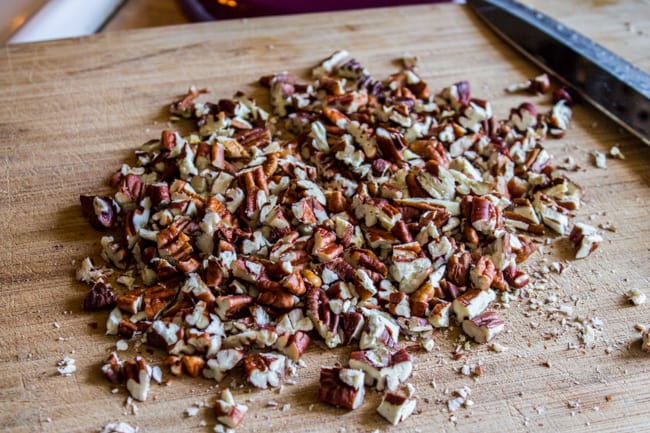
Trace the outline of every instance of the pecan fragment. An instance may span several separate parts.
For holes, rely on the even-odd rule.
[[[393,425],[396,425],[403,421],[411,415],[415,409],[417,402],[412,396],[413,392],[412,388],[407,387],[407,390],[394,391],[388,392],[384,395],[380,404],[377,409],[377,412],[389,422]]]
[[[390,391],[398,388],[399,384],[403,383],[410,377],[412,370],[412,358],[405,349],[401,349],[392,353],[388,348],[382,347],[377,349],[351,352],[349,359],[350,367],[361,370],[365,372],[365,383],[369,386],[374,386],[380,391],[386,389]]]
[[[471,319],[477,316],[485,310],[490,302],[495,299],[495,293],[491,290],[471,289],[454,299],[452,305],[453,310],[459,323],[464,321],[466,319]]]
[[[484,343],[489,342],[494,339],[496,335],[504,330],[504,321],[499,318],[494,312],[486,312],[472,319],[467,319],[462,322],[463,331],[478,343]]]
[[[142,357],[138,356],[133,360],[128,360],[123,363],[123,370],[127,389],[133,398],[140,401],[145,401],[147,397],[150,386],[151,376],[151,368]]]
[[[229,389],[227,388],[222,391],[220,398],[216,403],[214,407],[214,411],[218,421],[223,424],[231,428],[235,428],[242,422],[244,417],[248,410],[248,406],[236,403]]]
[[[576,253],[576,259],[581,259],[585,258],[594,251],[595,251],[603,240],[602,236],[599,235],[595,227],[582,223],[576,223],[576,224],[569,235],[569,239],[574,246]]]
[[[321,368],[318,394],[319,400],[337,407],[353,410],[361,406],[365,395],[364,380],[364,373],[360,370],[332,367]]]
[[[102,367],[102,372],[107,379],[114,384],[118,384],[123,383],[124,377],[123,363],[119,358],[115,352],[112,352],[106,362]]]
[[[107,308],[112,308],[116,303],[116,298],[112,290],[110,285],[98,280],[93,286],[85,298],[84,298],[82,306],[84,310],[99,310]]]
[[[280,385],[280,381],[284,375],[286,358],[282,355],[272,354],[260,354],[247,356],[243,360],[244,370],[249,382],[254,386],[258,388],[265,389],[269,387],[276,387]]]
[[[87,221],[94,227],[99,229],[112,228],[116,222],[120,209],[116,202],[111,197],[103,196],[97,196],[81,195],[80,200],[83,214]]]

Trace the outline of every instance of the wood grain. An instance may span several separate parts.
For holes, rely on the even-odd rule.
[[[237,89],[259,94],[252,84],[261,74],[288,69],[300,73],[337,48],[346,47],[379,78],[395,70],[391,61],[407,51],[419,55],[421,72],[435,90],[463,78],[471,79],[474,95],[492,101],[499,117],[524,98],[505,95],[502,88],[538,72],[487,31],[467,9],[454,4],[277,18],[234,21],[100,34],[89,38],[5,47],[0,62],[0,246],[0,430],[10,432],[91,432],[111,421],[122,420],[138,426],[142,432],[210,431],[215,420],[207,408],[197,418],[184,418],[183,411],[197,401],[215,402],[216,389],[210,381],[177,379],[170,386],[154,387],[148,402],[139,404],[138,416],[126,414],[124,389],[114,396],[98,371],[103,359],[114,348],[114,340],[103,335],[104,314],[87,314],[79,310],[85,289],[74,280],[74,261],[98,252],[98,234],[81,219],[78,194],[105,191],[107,178],[138,144],[157,136],[166,123],[165,105],[192,84],[211,88],[213,99],[230,96]],[[343,351],[325,352],[313,347],[295,385],[285,387],[282,393],[238,390],[235,395],[252,409],[238,432],[286,431],[303,432],[433,431],[484,432],[521,431],[647,431],[647,408],[650,401],[650,369],[647,355],[641,353],[634,324],[650,321],[649,306],[630,307],[621,295],[629,287],[640,287],[650,295],[650,170],[650,150],[618,129],[591,108],[578,105],[567,138],[546,143],[558,160],[571,154],[583,168],[572,176],[584,186],[587,200],[577,219],[595,224],[609,220],[619,226],[616,233],[605,232],[606,243],[588,260],[574,262],[562,276],[551,275],[538,295],[555,294],[566,304],[575,295],[574,315],[601,318],[605,324],[594,349],[567,350],[568,343],[577,343],[577,333],[515,301],[504,313],[509,329],[498,341],[510,349],[498,355],[478,346],[458,362],[450,358],[455,342],[440,333],[434,353],[417,355],[414,380],[419,396],[418,413],[397,428],[390,428],[373,410],[380,396],[371,393],[362,409],[349,413],[315,404],[318,368],[346,358]],[[457,412],[457,427],[448,421],[445,390],[470,385],[475,406]],[[590,153],[617,144],[627,157],[626,161],[610,160],[608,170],[594,169]],[[570,256],[565,241],[559,239],[536,256],[529,268]],[[78,371],[69,378],[56,375],[55,364],[68,353],[76,359]],[[604,33],[616,34],[619,25],[595,13],[583,18]],[[454,372],[456,368],[481,361],[485,374],[476,382]],[[624,44],[615,47],[648,69],[648,54]],[[268,400],[292,404],[288,413],[265,407]],[[558,329],[559,335],[546,341],[541,334]],[[568,400],[581,400],[579,409],[567,408]],[[543,106],[543,97],[531,99]],[[204,418],[209,426],[198,427]]]

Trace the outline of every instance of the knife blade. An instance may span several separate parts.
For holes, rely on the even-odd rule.
[[[595,42],[546,15],[514,0],[467,0],[467,5],[499,35],[547,72],[553,75],[626,129],[650,146],[650,75],[641,70]]]

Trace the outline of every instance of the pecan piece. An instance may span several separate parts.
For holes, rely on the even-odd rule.
[[[460,255],[454,255],[450,257],[447,263],[447,279],[456,286],[466,286],[469,280],[470,266],[472,262],[471,253],[465,252]]]
[[[117,333],[122,336],[129,339],[133,337],[139,330],[137,325],[128,318],[123,318],[119,323]]]
[[[236,367],[244,357],[244,354],[242,350],[234,349],[224,349],[217,352],[215,358],[208,360],[204,369],[203,372],[204,377],[220,382],[228,372]]]
[[[603,240],[602,236],[599,235],[595,227],[582,223],[576,223],[569,236],[569,240],[573,245],[576,251],[575,259],[581,259],[585,258],[594,251],[595,251]]]
[[[184,355],[181,360],[184,370],[192,377],[198,377],[203,369],[205,365],[206,361],[201,356],[193,355]]]
[[[452,303],[441,299],[438,299],[434,304],[428,317],[428,320],[431,325],[437,328],[442,328],[449,327],[450,323],[450,315],[452,308]]]
[[[287,309],[291,308],[296,304],[296,300],[292,294],[282,291],[271,290],[260,293],[256,299],[260,304],[272,306],[279,309]]]
[[[123,383],[124,377],[123,362],[119,358],[116,352],[112,352],[106,362],[102,367],[102,372],[107,379],[114,384],[119,384]]]
[[[318,227],[314,232],[313,239],[314,241],[312,250],[312,254],[322,263],[328,262],[340,256],[343,252],[343,246],[336,243],[336,234],[321,227]]]
[[[244,370],[249,382],[254,386],[258,388],[265,389],[269,387],[276,387],[280,385],[280,381],[284,374],[286,359],[283,355],[269,354],[260,354],[247,356],[243,360]]]
[[[223,296],[217,296],[216,301],[217,307],[215,313],[223,320],[231,318],[248,306],[252,305],[254,299],[248,295],[225,295]]]
[[[482,234],[489,235],[493,233],[495,229],[500,226],[500,216],[499,211],[490,200],[480,197],[472,197],[471,203],[472,207],[470,219],[471,221],[472,227]]]
[[[403,164],[403,159],[402,152],[406,147],[406,141],[399,131],[391,128],[377,128],[375,132],[376,134],[377,145],[381,152],[384,158],[400,166]]]
[[[407,318],[411,317],[411,311],[409,301],[409,296],[401,291],[396,293],[392,293],[389,297],[389,302],[387,306],[389,312],[395,317],[403,317]]]
[[[453,300],[452,307],[458,321],[460,323],[467,318],[471,319],[477,316],[485,310],[491,301],[495,300],[496,294],[491,290],[471,289],[461,295]]]
[[[92,226],[98,229],[110,228],[114,226],[118,215],[120,211],[118,204],[111,198],[106,196],[97,196],[81,195],[80,199],[83,215]]]
[[[344,336],[343,340],[343,344],[348,345],[354,340],[359,338],[362,332],[364,327],[365,321],[362,314],[355,312],[350,311],[342,314],[341,323],[341,330]]]
[[[369,309],[362,309],[366,322],[365,328],[361,335],[359,345],[362,350],[369,349],[373,349],[384,346],[391,347],[396,347],[399,337],[399,326],[391,316],[383,312]]]
[[[279,336],[275,343],[276,348],[290,359],[295,362],[299,360],[306,350],[311,340],[307,333],[300,331],[298,331],[293,334],[284,334]]]
[[[472,319],[463,320],[462,325],[463,330],[466,334],[474,339],[478,343],[484,343],[489,342],[494,339],[497,334],[503,331],[504,327],[504,321],[499,318],[494,312],[486,312]]]
[[[232,395],[230,390],[227,388],[222,391],[220,398],[216,403],[214,407],[214,411],[218,421],[222,424],[232,428],[237,427],[242,421],[249,408],[245,405],[236,403]]]
[[[82,308],[85,310],[99,310],[107,308],[111,308],[117,303],[115,295],[111,289],[110,284],[107,284],[102,281],[98,281],[93,286],[83,301]]]
[[[122,310],[134,314],[140,311],[144,298],[140,289],[133,289],[123,294],[118,296],[116,300],[117,306]]]
[[[435,295],[435,288],[428,282],[426,282],[411,295],[409,300],[411,312],[413,316],[424,317],[428,315],[429,311],[429,303],[434,299]]]
[[[381,402],[376,411],[389,422],[394,426],[403,421],[411,415],[415,409],[417,402],[413,396],[414,390],[409,386],[406,387],[406,393],[404,390],[387,392],[383,397]]]
[[[530,276],[522,270],[518,269],[515,265],[512,265],[503,270],[503,275],[505,279],[510,286],[514,288],[521,288],[527,285],[530,281]]]
[[[133,398],[140,401],[145,401],[147,397],[150,386],[151,376],[151,368],[142,357],[138,356],[133,360],[128,360],[123,363],[123,370],[127,389]]]
[[[364,381],[364,374],[361,370],[333,367],[321,367],[318,395],[318,399],[323,402],[339,407],[351,410],[357,409],[363,402],[365,394]]]
[[[399,285],[400,291],[409,294],[417,290],[420,286],[432,272],[432,264],[430,259],[423,255],[419,243],[415,242],[393,246],[392,263],[390,267],[390,275]]]
[[[550,89],[550,80],[547,74],[544,73],[521,83],[512,84],[507,87],[506,91],[513,93],[521,91],[525,91],[533,95],[542,94],[547,93]]]
[[[326,293],[322,289],[312,288],[307,291],[305,303],[307,315],[312,321],[315,329],[324,340],[328,347],[333,348],[341,344],[342,340],[339,334],[339,322],[340,318],[339,314],[334,314],[330,308],[329,303],[329,299]]]
[[[482,256],[475,265],[471,267],[469,275],[472,286],[474,288],[482,290],[486,290],[490,288],[497,275],[495,267],[490,257]]]
[[[365,383],[369,386],[375,386],[377,390],[382,391],[386,389],[390,391],[396,389],[400,384],[405,382],[410,377],[412,370],[412,358],[405,349],[400,349],[392,353],[388,348],[382,347],[372,350],[350,352],[349,363],[350,367],[361,370],[365,372]]]

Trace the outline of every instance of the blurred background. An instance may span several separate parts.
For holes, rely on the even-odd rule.
[[[195,21],[344,9],[441,2],[446,0],[0,0],[0,44],[27,42],[89,35],[94,33],[189,23]],[[638,8],[650,9],[650,0],[533,0],[518,0],[552,17],[568,24],[576,30],[614,50],[623,46],[635,47],[631,52],[637,53],[630,60],[637,63],[647,61],[650,51],[646,50],[650,43],[650,23]],[[591,11],[587,15],[594,17],[601,16],[618,25],[622,31],[612,33],[609,28],[598,25],[598,19],[590,21],[582,18],[585,11]],[[455,0],[457,4],[465,0]]]
[[[5,44],[37,41],[87,35],[100,31],[109,31],[169,25],[199,21],[322,11],[439,2],[443,0],[321,0],[317,1],[303,0],[0,0],[0,42]]]

